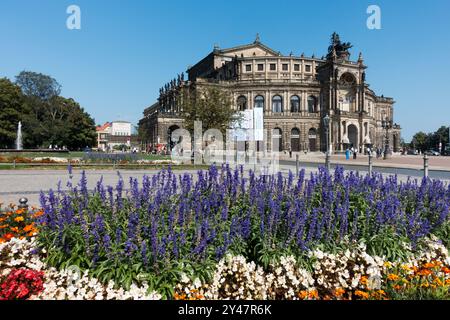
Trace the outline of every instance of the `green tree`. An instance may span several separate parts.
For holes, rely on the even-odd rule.
[[[232,108],[232,102],[229,93],[221,89],[213,87],[205,87],[207,88],[190,91],[185,90],[182,95],[182,103],[183,109],[181,115],[185,122],[186,129],[192,132],[194,129],[194,121],[201,121],[203,130],[205,131],[209,129],[218,129],[224,134],[230,126],[232,122],[240,120],[240,114]]]
[[[90,116],[76,101],[59,96],[61,90],[61,86],[56,80],[49,76],[38,73],[23,71],[16,78],[16,82],[20,87],[24,95],[25,104],[29,112],[23,116],[24,126],[24,145],[27,147],[47,147],[51,145],[66,146],[70,149],[76,149],[83,148],[87,146],[91,147],[95,144],[96,136],[94,120]]]
[[[59,96],[61,89],[61,85],[53,78],[47,75],[39,73],[27,71],[22,71],[16,78],[16,82],[21,88],[24,94],[29,97],[34,97],[42,101],[47,101],[54,97]]]
[[[445,146],[449,143],[449,127],[442,126],[435,132],[434,132],[430,140],[431,144],[430,148],[432,148],[438,151],[439,145],[439,143],[442,143],[442,151],[445,150]]]
[[[423,152],[427,150],[428,149],[428,145],[427,144],[429,140],[429,138],[427,134],[421,131],[417,133],[413,136],[411,143],[412,147]]]
[[[20,88],[9,80],[3,77],[0,81],[0,148],[13,148],[16,140],[18,122],[23,120],[24,108],[24,98]]]

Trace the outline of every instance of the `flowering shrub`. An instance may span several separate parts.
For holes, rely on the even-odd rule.
[[[253,261],[255,266],[242,273],[240,281],[254,277],[254,286],[243,292],[223,294],[242,297],[260,297],[259,267],[266,271],[283,257],[292,256],[306,263],[319,253],[318,249],[329,253],[322,258],[337,269],[330,273],[329,268],[313,269],[319,281],[317,295],[331,295],[337,290],[350,290],[352,294],[357,295],[358,280],[371,272],[380,259],[372,261],[367,257],[384,257],[389,261],[407,260],[411,253],[421,248],[426,237],[434,234],[446,241],[450,226],[449,219],[450,187],[439,181],[424,180],[399,183],[395,176],[384,179],[380,174],[365,177],[351,172],[344,176],[343,168],[337,168],[333,176],[323,169],[307,178],[302,170],[297,178],[293,175],[257,176],[251,171],[247,176],[241,168],[233,171],[227,165],[219,169],[213,166],[207,171],[199,171],[196,177],[186,174],[179,176],[168,170],[151,177],[145,176],[141,184],[134,178],[129,179],[129,191],[125,191],[125,183],[121,178],[116,187],[105,186],[99,181],[93,193],[87,191],[87,179],[84,173],[78,185],[68,184],[70,191],[59,190],[40,195],[44,214],[39,219],[39,245],[45,248],[53,247],[46,257],[47,264],[58,268],[74,264],[85,270],[90,270],[103,284],[112,281],[129,289],[132,283],[147,282],[150,287],[160,290],[164,297],[172,297],[182,270],[188,270],[205,283],[212,280],[215,266],[228,253]],[[353,246],[364,242],[366,254],[340,255],[337,262],[331,254],[336,248]],[[264,293],[270,297],[290,297],[294,294],[281,283],[274,286],[285,288],[275,293]],[[286,282],[294,281],[287,277]]]
[[[388,262],[379,257],[372,257],[365,252],[363,245],[351,250],[339,251],[333,254],[316,250],[311,255],[314,259],[314,270],[310,272],[297,266],[294,257],[284,257],[267,271],[251,262],[247,262],[244,257],[228,255],[219,262],[214,273],[212,282],[202,283],[198,278],[193,281],[184,273],[176,288],[174,298],[181,300],[220,299],[279,299],[322,300],[353,300],[450,299],[450,261],[446,247],[431,240],[426,240],[427,247],[416,255],[406,262]]]
[[[212,283],[203,285],[199,279],[192,281],[184,273],[180,283],[176,286],[175,299],[185,300],[214,299],[230,299],[241,300],[256,299],[260,300],[273,299],[295,299],[298,292],[303,289],[309,288],[314,285],[314,280],[310,274],[305,270],[297,267],[296,261],[294,257],[282,257],[279,263],[271,265],[268,271],[264,271],[262,267],[257,265],[253,262],[247,262],[243,256],[233,256],[229,254],[220,261],[217,265],[213,277]]]
[[[21,238],[19,239],[29,238],[35,235],[37,231],[35,224],[35,219],[41,215],[42,215],[42,211],[37,211],[33,213],[29,213],[28,211],[21,209],[17,209],[16,210],[14,206],[10,206],[6,212],[0,212],[0,243],[6,242],[13,238]]]
[[[97,279],[90,276],[87,271],[82,273],[72,268],[64,269],[60,271],[54,268],[48,266],[42,261],[46,254],[46,250],[38,250],[36,242],[34,238],[28,239],[21,239],[14,238],[7,242],[0,244],[0,288],[1,286],[0,298],[7,299],[14,299],[18,298],[25,299],[58,300],[101,300],[105,299],[112,300],[127,300],[131,299],[138,300],[150,300],[161,299],[160,295],[153,291],[145,284],[139,287],[135,284],[131,285],[130,290],[125,290],[119,287],[112,281],[105,285]],[[23,277],[29,277],[29,274],[34,275],[32,283],[24,282]],[[42,283],[36,280],[37,275],[42,281]],[[19,276],[16,274],[18,269],[20,272]],[[3,283],[1,279],[7,279]]]
[[[13,269],[9,274],[4,281],[2,281],[0,288],[0,300],[24,300],[29,298],[33,295],[37,294],[43,290],[43,279],[44,273],[38,271],[26,269]]]

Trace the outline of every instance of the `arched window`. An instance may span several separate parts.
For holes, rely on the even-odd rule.
[[[313,113],[317,112],[317,98],[313,96],[309,96],[308,99],[308,111],[309,113]]]
[[[275,95],[272,99],[272,109],[273,113],[279,113],[283,112],[283,104],[282,97],[278,95]]]
[[[263,96],[259,95],[255,97],[254,102],[254,107],[257,108],[263,108],[264,110],[264,103],[265,101]]]
[[[276,128],[272,130],[272,151],[276,151],[279,152],[283,150],[283,146],[282,131],[280,128]]]
[[[244,96],[239,96],[237,100],[237,106],[239,111],[243,111],[247,109],[247,98]]]
[[[300,98],[296,95],[295,95],[291,97],[291,111],[292,113],[296,113],[300,112]]]

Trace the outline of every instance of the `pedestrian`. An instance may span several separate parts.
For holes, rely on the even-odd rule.
[[[350,158],[350,151],[348,147],[347,147],[345,152],[346,158],[346,160],[349,160]]]
[[[357,148],[354,148],[353,151],[353,158],[354,160],[357,159]]]

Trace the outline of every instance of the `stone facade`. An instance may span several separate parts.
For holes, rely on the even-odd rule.
[[[394,99],[374,94],[366,81],[366,68],[361,53],[357,61],[350,61],[349,43],[341,43],[337,34],[333,34],[327,56],[321,58],[289,55],[284,56],[261,43],[258,36],[253,43],[228,49],[215,48],[209,55],[187,70],[188,80],[184,80],[184,74],[173,80],[160,89],[160,95],[158,102],[146,109],[140,125],[146,137],[145,142],[153,145],[166,144],[172,131],[183,126],[183,120],[178,116],[183,104],[179,100],[179,93],[185,87],[196,90],[206,86],[217,86],[229,92],[234,102],[234,108],[241,110],[264,107],[264,127],[268,132],[268,150],[272,139],[280,139],[280,150],[305,151],[326,151],[325,129],[322,120],[327,114],[330,118],[329,133],[330,148],[334,151],[342,151],[351,146],[363,149],[368,146],[376,148],[384,148],[386,131],[388,132],[391,151],[398,152],[400,148],[400,126],[394,123]],[[388,131],[383,128],[383,120],[389,126]]]

